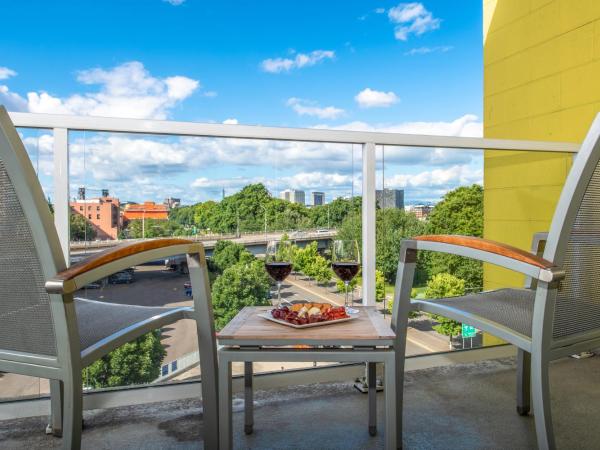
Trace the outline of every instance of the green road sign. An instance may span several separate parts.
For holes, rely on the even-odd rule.
[[[478,330],[474,327],[463,323],[461,327],[461,333],[463,338],[472,338],[476,336]]]

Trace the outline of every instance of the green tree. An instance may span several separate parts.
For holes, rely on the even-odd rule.
[[[309,273],[306,274],[313,278],[318,282],[322,284],[329,282],[333,276],[333,272],[330,266],[329,261],[320,255],[317,255],[312,263],[308,266]]]
[[[221,240],[216,243],[211,259],[211,267],[219,273],[223,273],[228,268],[240,262],[248,262],[255,259],[253,255],[245,249],[243,245],[227,240]]]
[[[375,275],[376,273],[376,301],[382,301],[385,297],[386,293],[385,292],[385,279],[384,274],[380,270],[376,270]]]
[[[294,258],[293,262],[294,270],[301,272],[308,276],[309,276],[310,270],[311,265],[313,265],[318,255],[317,243],[318,242],[314,241],[308,244],[303,248],[299,248],[295,251]]]
[[[468,187],[460,187],[447,193],[439,203],[433,209],[429,217],[426,230],[427,234],[455,234],[482,237],[483,233],[483,187],[475,184]],[[479,290],[483,285],[483,270],[482,263],[475,260],[454,255],[430,252],[423,252],[420,261],[426,264],[430,275],[447,272],[452,274],[464,280],[468,290]]]
[[[215,320],[215,325],[218,330],[222,329],[243,307],[250,306],[269,305],[270,301],[268,298],[270,287],[270,281],[261,261],[255,260],[248,263],[239,263],[227,268],[215,281],[212,288],[212,298]]]
[[[171,220],[159,220],[150,218],[143,220],[137,219],[129,221],[126,227],[123,231],[122,235],[132,239],[166,237],[182,235],[185,234],[185,230],[181,224]]]
[[[134,341],[123,345],[96,361],[83,371],[83,380],[85,385],[95,388],[99,388],[148,383],[154,381],[160,374],[161,363],[166,353],[162,344],[160,332],[156,330],[142,336]]]
[[[440,273],[433,276],[429,281],[425,290],[424,297],[428,299],[458,296],[465,294],[465,281],[453,275],[446,273]],[[433,327],[438,333],[449,336],[451,342],[452,337],[461,334],[461,323],[445,317],[437,315],[432,316],[439,323]]]
[[[70,217],[70,240],[93,240],[96,236],[96,232],[92,224],[86,220],[84,216],[80,214],[71,212]]]

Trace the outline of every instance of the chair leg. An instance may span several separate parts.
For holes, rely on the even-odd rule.
[[[402,409],[402,384],[397,385],[398,376],[397,371],[397,363],[396,359],[398,356],[390,352],[384,366],[385,376],[384,384],[385,402],[385,444],[384,448],[387,450],[395,450],[402,447],[401,433],[402,429],[401,417]]]
[[[232,446],[232,378],[231,361],[221,357],[220,356],[218,369],[219,377],[219,450],[230,450]]]
[[[81,372],[77,373],[72,373],[70,378],[63,381],[63,402],[64,407],[63,414],[63,448],[73,450],[79,450],[81,447],[82,423],[82,389]]]
[[[376,375],[376,363],[372,362],[368,362],[367,364],[368,392],[368,411],[369,417],[368,428],[370,436],[374,436],[377,434],[376,417],[377,412],[376,403],[377,396]]]
[[[63,410],[64,386],[62,381],[58,380],[50,380],[51,408],[51,418],[47,433],[50,433],[57,437],[61,437],[63,433]]]
[[[246,361],[244,364],[244,403],[245,419],[244,428],[245,434],[252,434],[253,430],[253,363],[250,361]]]
[[[528,415],[530,411],[531,385],[531,354],[522,349],[518,349],[517,364],[517,413],[522,416]]]
[[[535,424],[538,446],[539,449],[546,450],[555,449],[555,445],[552,422],[551,411],[549,381],[549,362],[539,354],[534,353],[532,356],[531,373],[532,392]]]

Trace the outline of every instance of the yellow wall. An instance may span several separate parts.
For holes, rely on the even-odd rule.
[[[533,139],[581,142],[595,114],[600,111],[600,0],[484,0],[484,136],[493,138]],[[571,156],[541,153],[486,151],[484,159],[484,233],[486,238],[502,241],[526,249],[530,248],[532,233],[539,231],[548,231],[556,203],[572,160]],[[486,266],[484,272],[484,284],[487,289],[510,285],[522,285],[522,277],[492,266]]]

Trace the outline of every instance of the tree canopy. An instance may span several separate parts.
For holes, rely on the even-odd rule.
[[[460,187],[449,192],[442,199],[433,209],[429,217],[426,230],[427,234],[455,234],[482,237],[483,233],[483,187],[475,184],[468,187]],[[482,263],[475,260],[447,254],[429,252],[420,259],[426,264],[430,275],[446,272],[464,280],[468,290],[479,290],[483,285],[483,270]]]
[[[440,273],[435,275],[428,281],[424,297],[428,299],[451,297],[465,295],[465,281],[455,276],[448,273]],[[461,334],[461,323],[442,316],[434,315],[434,319],[439,323],[433,327],[439,333],[450,337]]]
[[[98,388],[148,383],[154,381],[160,374],[161,363],[166,353],[162,344],[160,332],[156,330],[142,336],[134,341],[123,345],[96,361],[83,371],[83,381],[85,385]]]
[[[93,226],[90,222],[86,220],[84,216],[80,214],[71,212],[70,217],[70,239],[82,241],[83,240],[93,240],[96,236],[96,232]]]
[[[226,268],[223,272],[215,281],[212,288],[212,301],[214,310],[215,324],[217,330],[222,329],[244,306],[270,305],[269,299],[270,281],[264,267],[264,263],[255,259],[250,262],[241,262]]]

